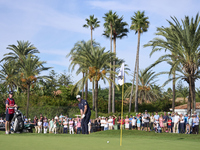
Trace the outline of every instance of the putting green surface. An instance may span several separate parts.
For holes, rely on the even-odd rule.
[[[12,150],[10,149],[23,150],[58,150],[62,149],[77,150],[120,150],[124,149],[129,150],[133,149],[142,150],[146,149],[151,150],[160,150],[158,149],[167,150],[184,150],[188,149],[199,150],[200,148],[200,135],[171,134],[167,133],[162,133],[160,134],[152,132],[136,131],[123,131],[122,146],[120,146],[120,131],[103,131],[95,133],[88,135],[73,135],[65,134],[67,135],[61,134],[45,134],[29,133],[15,134],[5,135],[6,132],[0,131],[0,144],[1,149]],[[109,143],[106,142],[109,141]]]

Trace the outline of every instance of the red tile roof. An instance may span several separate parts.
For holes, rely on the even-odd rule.
[[[175,109],[187,109],[187,104],[183,104],[185,105],[176,106]],[[200,102],[196,102],[196,109],[200,109]]]

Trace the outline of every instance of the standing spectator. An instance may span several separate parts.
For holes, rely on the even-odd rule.
[[[112,130],[113,128],[113,117],[109,116],[109,121],[108,119],[109,126],[109,130]]]
[[[53,133],[54,122],[54,118],[52,118],[49,122],[49,133]]]
[[[129,120],[128,115],[126,115],[125,122],[125,130],[129,130]]]
[[[174,129],[173,133],[178,133],[179,128],[179,124],[180,118],[177,112],[176,113],[174,117]]]
[[[54,121],[53,132],[55,134],[57,134],[57,120],[55,119]]]
[[[179,129],[180,132],[178,133],[185,133],[185,122],[184,117],[181,113],[180,116],[180,131]]]
[[[154,116],[154,121],[155,123],[159,123],[159,119],[160,115],[159,117],[158,112],[156,112],[156,114]]]
[[[70,117],[69,126],[69,132],[70,134],[74,134],[73,122],[71,118]]]
[[[82,121],[81,123],[82,127],[82,134],[88,134],[88,124],[90,119],[91,113],[91,111],[87,101],[83,99],[82,100],[80,95],[77,95],[76,97],[79,102],[78,106],[80,110]]]
[[[132,124],[132,130],[135,130],[136,128],[136,120],[134,116],[133,117],[132,122],[131,126]]]
[[[68,134],[67,133],[68,124],[67,119],[66,117],[64,123],[63,121],[64,129],[64,133]]]
[[[164,112],[163,121],[163,132],[167,132],[167,127],[168,115],[167,116],[166,112]]]
[[[142,132],[144,129],[144,116],[142,112],[141,117],[142,122],[141,120],[142,126]]]
[[[39,132],[38,131],[38,120],[37,116],[35,116],[33,122],[34,120],[35,133]]]
[[[54,119],[57,120],[59,119],[58,115],[56,115]]]
[[[153,131],[154,121],[154,114],[153,112],[150,118],[150,130]]]
[[[150,133],[149,120],[150,120],[150,116],[147,112],[147,110],[145,110],[145,113],[143,117],[144,121],[145,132],[146,131],[148,130]]]
[[[43,126],[44,130],[44,134],[48,133],[47,132],[48,127],[48,123],[47,120],[44,120]]]
[[[104,129],[105,130],[103,131],[108,130],[109,125],[107,116],[105,119]]]
[[[65,117],[62,115],[62,112],[60,116],[59,115],[59,120],[62,120],[60,119]]]
[[[121,117],[119,115],[117,121],[118,129],[119,131],[120,127],[121,122],[119,121],[121,121]]]
[[[137,130],[142,130],[140,129],[141,121],[140,116],[138,114],[137,119]]]
[[[102,117],[101,120],[101,131],[104,131],[105,119],[105,117]]]
[[[167,121],[168,125],[168,132],[171,133],[171,130],[172,122],[171,118],[168,118],[168,123]]]
[[[6,119],[5,128],[5,132],[6,134],[10,134],[10,127],[11,121],[14,115],[14,111],[15,113],[14,108],[15,107],[17,107],[17,105],[16,105],[14,100],[13,97],[13,93],[11,90],[9,93],[9,98],[7,98],[6,103]]]
[[[77,127],[76,125],[77,129],[77,134],[80,134],[81,132],[81,123],[80,118],[77,123]]]
[[[199,130],[199,119],[195,113],[194,116],[194,131],[195,129],[194,134],[198,134]]]
[[[42,133],[42,120],[39,119],[38,124],[38,133]]]
[[[192,128],[193,120],[191,116],[190,115],[189,113],[188,117],[188,121],[190,128],[190,132],[191,134]]]
[[[160,127],[162,130],[162,132],[164,132],[163,119],[163,115],[161,114],[159,118],[159,123]]]
[[[1,116],[0,120],[0,124],[3,124],[4,122]]]
[[[130,115],[129,122],[129,130],[133,129],[132,128],[132,119],[133,119],[132,115]]]
[[[59,122],[60,128],[60,133],[64,134],[63,133],[64,128],[63,121],[63,116]]]

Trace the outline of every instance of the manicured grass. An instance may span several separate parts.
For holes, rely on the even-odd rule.
[[[28,149],[29,150],[58,150],[62,149],[75,150],[107,150],[105,149],[112,150],[120,150],[124,149],[129,150],[134,149],[139,150],[141,149],[156,150],[160,149],[165,150],[176,150],[195,149],[193,150],[199,149],[200,135],[187,135],[183,134],[161,133],[162,134],[152,132],[136,131],[127,131],[123,130],[123,139],[122,146],[120,146],[120,131],[104,131],[93,133],[89,135],[83,135],[55,134],[46,134],[28,133],[5,135],[6,132],[0,131],[0,141],[1,149],[11,150],[15,149],[24,150]],[[109,143],[106,142],[109,141]]]

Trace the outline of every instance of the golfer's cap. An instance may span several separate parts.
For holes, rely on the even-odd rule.
[[[13,91],[9,91],[9,94],[13,95]]]
[[[81,98],[81,97],[82,96],[78,95],[77,94],[76,99]]]

